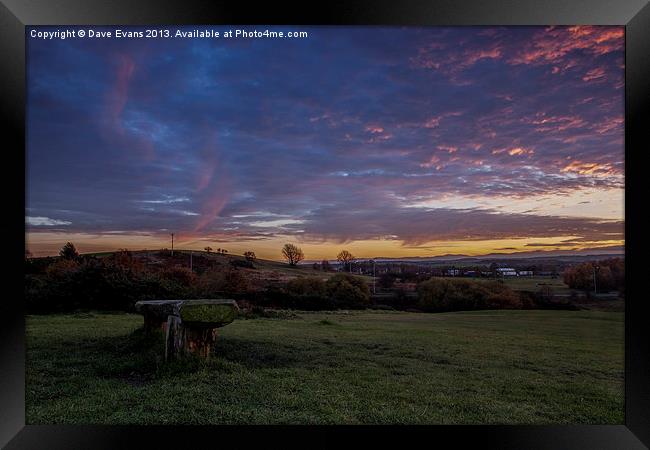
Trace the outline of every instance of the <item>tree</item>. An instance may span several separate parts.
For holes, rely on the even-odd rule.
[[[282,253],[284,257],[288,262],[291,266],[295,266],[298,262],[304,259],[304,253],[300,248],[293,244],[288,243],[283,246]]]
[[[493,281],[478,282],[460,278],[432,278],[419,284],[417,288],[419,306],[426,311],[440,312],[445,311],[455,311],[485,309],[516,309],[522,306],[520,295],[504,284]]]
[[[366,283],[360,277],[356,277],[352,275],[343,273],[344,274],[337,274],[329,278],[326,282],[326,287],[328,295],[330,299],[336,307],[352,307],[354,308],[367,306],[370,302],[370,291]]]
[[[245,253],[244,251],[244,256],[246,259],[247,260],[252,262],[256,260],[256,256],[254,252],[252,251],[246,251]]]
[[[207,246],[203,249],[208,253],[210,253],[212,250],[213,249],[209,246]]]
[[[579,289],[588,291],[595,290],[599,292],[609,291],[615,289],[621,291],[624,287],[624,260],[620,258],[610,258],[610,259],[593,262],[587,262],[570,267],[565,270],[563,276],[564,281],[571,289]],[[594,276],[596,279],[596,286],[594,286]]]
[[[331,270],[331,268],[330,264],[328,260],[322,260],[321,265],[321,270],[326,272]]]
[[[379,276],[379,283],[380,287],[387,289],[388,289],[392,288],[395,283],[395,278],[396,278],[395,274],[391,273],[384,273]]]
[[[350,266],[350,271],[351,269],[351,264],[355,259],[355,258],[350,252],[346,250],[342,250],[337,256],[337,260],[342,263],[344,267],[349,264]]]
[[[79,256],[79,254],[75,247],[71,242],[67,242],[61,249],[59,253],[60,257],[70,260],[76,260]]]

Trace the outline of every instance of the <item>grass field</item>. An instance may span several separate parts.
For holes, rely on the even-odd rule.
[[[539,290],[543,287],[548,287],[556,295],[567,295],[571,293],[571,289],[564,282],[562,278],[544,277],[534,276],[536,277],[504,277],[503,279],[505,284],[515,290],[525,290],[535,292]]]
[[[141,335],[141,316],[122,314],[86,314],[27,317],[27,424],[69,423],[134,424],[223,424],[227,423],[358,424],[418,423],[427,424],[531,424],[570,423],[623,424],[623,313],[585,311],[482,311],[439,314],[379,312],[298,313],[294,318],[238,320],[223,328],[212,359],[163,365],[161,343]]]
[[[498,278],[505,284],[514,290],[520,290],[534,292],[538,291],[543,287],[549,287],[554,295],[568,295],[573,291],[566,285],[561,277],[539,276],[533,276],[511,277],[510,276]],[[496,280],[493,278],[471,278],[470,281],[487,282],[492,282]]]

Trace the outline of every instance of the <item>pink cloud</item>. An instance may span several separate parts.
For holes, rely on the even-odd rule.
[[[624,32],[622,27],[575,26],[567,28],[561,27],[550,27],[538,33],[536,39],[527,44],[507,61],[512,64],[526,64],[557,63],[561,61],[570,53],[576,50],[582,50],[597,55],[603,54],[622,49]]]
[[[439,157],[435,155],[432,155],[428,161],[420,164],[420,167],[426,168],[430,168],[436,166],[441,167],[437,164],[441,161]]]
[[[615,175],[616,171],[611,164],[607,163],[585,162],[574,160],[560,170],[564,173],[569,172],[582,175],[605,176]]]
[[[582,78],[583,81],[587,82],[595,80],[600,81],[604,81],[605,79],[605,70],[600,67],[589,70]]]
[[[450,154],[455,152],[458,151],[458,147],[454,146],[441,145],[436,147],[439,148],[437,149],[450,153]]]
[[[369,132],[373,134],[382,133],[384,132],[384,128],[380,126],[376,125],[369,125],[365,127],[365,131]]]

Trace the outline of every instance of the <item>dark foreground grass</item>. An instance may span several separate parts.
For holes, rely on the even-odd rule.
[[[122,314],[92,314],[57,316],[30,316],[27,320],[27,423],[32,424],[60,423],[91,424],[279,424],[376,424],[399,423],[448,424],[523,424],[572,423],[623,424],[623,313],[576,311],[483,311],[439,314],[380,312],[300,313],[297,318],[239,320],[222,329],[219,342],[210,361],[191,361],[180,364],[162,364],[161,341],[141,335],[141,316]]]

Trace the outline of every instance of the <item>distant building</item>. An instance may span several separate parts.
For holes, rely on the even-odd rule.
[[[554,272],[550,271],[541,271],[537,273],[539,274],[537,275],[542,276],[555,276],[556,274]]]
[[[517,272],[514,268],[510,268],[506,267],[507,268],[497,268],[496,271],[498,275],[503,276],[517,276]]]
[[[460,274],[460,270],[458,269],[447,269],[446,274],[448,276],[459,276]]]
[[[533,271],[527,270],[521,270],[523,271],[519,271],[518,274],[520,276],[533,276]]]

